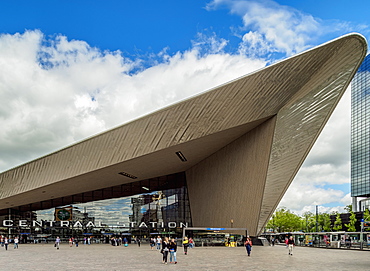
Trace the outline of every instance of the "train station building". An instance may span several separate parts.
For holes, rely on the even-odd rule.
[[[289,186],[366,55],[367,42],[360,34],[349,34],[284,60],[165,108],[4,172],[0,173],[0,229],[5,234],[29,236],[91,236],[128,235],[181,234],[183,227],[210,227],[247,228],[251,237],[260,234]]]

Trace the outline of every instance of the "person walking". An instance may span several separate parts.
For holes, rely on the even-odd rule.
[[[159,249],[160,251],[161,247],[162,240],[160,236],[158,236],[156,240],[157,248],[158,251]]]
[[[167,237],[164,237],[164,239],[162,243],[162,247],[161,252],[163,255],[163,263],[166,264],[167,264],[168,255],[169,249],[169,242]]]
[[[184,254],[187,255],[188,250],[189,242],[188,238],[185,236],[183,242],[182,241],[184,252]]]
[[[178,264],[177,263],[176,253],[177,251],[177,244],[174,238],[173,237],[169,245],[170,259],[170,263]]]
[[[247,254],[249,256],[250,256],[252,247],[252,243],[251,238],[247,237],[247,238],[244,244],[246,248]]]
[[[14,249],[18,249],[18,245],[19,241],[18,237],[15,237],[14,240]]]
[[[138,238],[137,236],[136,241],[138,245],[139,248],[141,244],[141,240],[139,236]]]
[[[8,248],[9,241],[7,237],[4,237],[4,242],[5,250],[9,249]]]
[[[54,245],[57,249],[58,251],[59,249],[60,243],[60,239],[58,235],[55,241],[55,245]]]
[[[151,250],[153,250],[155,245],[155,239],[153,236],[150,240],[150,246]]]
[[[293,254],[293,248],[295,244],[294,241],[293,236],[289,236],[291,237],[288,239],[288,254],[292,256]]]

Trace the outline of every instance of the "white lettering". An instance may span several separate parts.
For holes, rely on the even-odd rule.
[[[187,224],[185,224],[181,222],[180,223],[180,227],[183,228],[185,227],[186,229],[188,226],[188,222],[185,223]]]
[[[83,225],[82,225],[80,221],[76,221],[74,225],[72,226],[75,227],[81,227],[81,229]]]
[[[22,227],[28,227],[27,222],[27,220],[19,220],[19,226]]]
[[[36,227],[36,224],[41,227],[42,227],[42,222],[34,220],[32,222],[32,227]]]
[[[86,225],[86,227],[95,227],[94,223],[91,221],[89,221]]]
[[[61,223],[61,227],[65,226],[68,227],[70,223],[69,221],[60,221]]]
[[[154,229],[155,225],[156,223],[157,225],[157,222],[150,222],[151,225]]]
[[[140,223],[139,228],[142,227],[146,227],[147,228],[148,227],[145,222],[141,222],[141,225]]]
[[[130,227],[134,227],[134,224],[136,224],[136,222],[128,222],[130,223]]]
[[[50,227],[53,227],[53,224],[56,222],[54,221],[49,221]]]
[[[3,226],[8,227],[14,226],[13,225],[13,220],[4,220],[3,222]]]
[[[176,228],[176,224],[177,226],[176,222],[169,222],[168,225],[169,228]]]

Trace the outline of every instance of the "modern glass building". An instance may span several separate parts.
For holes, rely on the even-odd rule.
[[[29,211],[12,209],[10,213],[0,217],[5,223],[1,229],[0,234],[5,235],[19,235],[23,241],[30,241],[41,242],[55,239],[58,235],[64,239],[74,236],[80,240],[90,237],[96,242],[108,242],[112,236],[126,236],[129,240],[133,237],[147,238],[151,236],[164,235],[181,236],[183,227],[188,227],[192,226],[185,174],[180,173],[117,186],[106,189],[97,190],[91,193],[84,193],[75,197],[72,204],[34,211],[31,205]]]
[[[351,113],[351,195],[353,198],[353,207],[357,206],[357,197],[370,197],[370,55],[367,55],[355,76],[352,82]],[[360,209],[367,205],[366,201],[361,201],[361,205]]]

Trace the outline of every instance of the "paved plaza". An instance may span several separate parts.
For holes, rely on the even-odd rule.
[[[251,257],[247,257],[243,247],[234,248],[224,247],[200,247],[189,249],[188,255],[184,255],[180,246],[177,255],[178,264],[162,264],[161,254],[155,250],[150,250],[149,246],[144,243],[140,248],[136,245],[114,247],[106,244],[81,245],[77,247],[70,247],[66,244],[62,244],[60,250],[56,250],[52,244],[20,244],[18,251],[9,245],[8,251],[0,247],[1,270],[32,270],[36,271],[43,270],[159,270],[316,270],[353,270],[370,270],[370,252],[368,251],[311,248],[303,247],[296,247],[293,256],[289,256],[287,249],[283,246],[267,247],[253,246]]]

